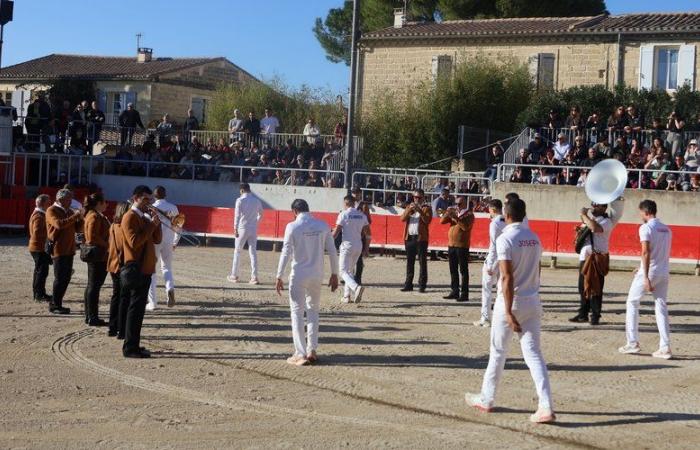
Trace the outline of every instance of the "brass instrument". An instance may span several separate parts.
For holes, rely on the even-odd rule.
[[[176,214],[168,213],[149,204],[148,209],[153,213],[165,217],[171,224],[161,221],[161,225],[162,225],[171,230],[187,242],[194,246],[199,247],[201,244],[198,238],[193,235],[187,235],[183,227],[186,219],[185,215],[181,213]]]
[[[183,228],[186,220],[186,217],[184,213],[177,213],[179,214],[169,213],[164,211],[151,205],[148,207],[156,213],[168,219],[174,228]]]

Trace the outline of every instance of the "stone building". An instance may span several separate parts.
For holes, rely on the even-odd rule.
[[[700,63],[696,55],[700,39],[700,12],[686,13],[635,14],[610,16],[462,20],[426,23],[405,22],[402,11],[397,11],[393,27],[364,34],[361,40],[360,68],[358,97],[362,108],[366,108],[370,100],[380,93],[393,92],[399,95],[419,83],[450,75],[459,62],[478,54],[498,60],[513,58],[527,65],[538,89],[561,89],[573,86],[601,84],[611,88],[620,83],[638,88],[675,90],[687,82],[694,89],[698,87]]]
[[[246,71],[224,58],[153,58],[151,49],[140,48],[137,57],[119,57],[52,54],[4,68],[0,72],[0,94],[7,104],[13,104],[21,117],[31,99],[32,92],[48,90],[51,81],[59,79],[89,80],[95,82],[97,99],[100,109],[106,113],[107,123],[114,124],[128,103],[133,103],[140,112],[145,125],[150,120],[159,120],[166,111],[175,122],[182,123],[186,117],[188,108],[192,108],[200,122],[206,122],[207,104],[219,83],[244,83],[258,80]]]

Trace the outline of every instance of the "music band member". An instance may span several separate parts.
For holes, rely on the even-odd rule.
[[[98,310],[99,306],[99,294],[107,274],[107,260],[109,245],[109,231],[110,223],[104,215],[107,204],[101,193],[93,193],[86,197],[83,205],[85,213],[84,228],[85,248],[94,248],[92,258],[87,261],[88,277],[84,295],[85,307],[85,323],[91,326],[106,326],[106,322],[99,318]]]
[[[334,241],[337,237],[342,235],[342,241],[339,248],[339,254],[340,274],[345,283],[343,296],[341,300],[343,303],[360,302],[365,288],[355,280],[354,275],[358,259],[362,254],[367,252],[366,241],[362,241],[369,229],[369,224],[366,215],[354,207],[355,203],[355,198],[351,195],[344,197],[344,210],[338,215],[333,233]]]
[[[121,227],[123,242],[123,253],[124,265],[120,271],[121,281],[121,288],[127,291],[123,294],[128,296],[129,302],[125,325],[125,337],[122,351],[124,356],[130,358],[149,358],[151,353],[140,346],[140,336],[152,274],[155,272],[156,261],[155,244],[160,243],[162,239],[161,224],[158,214],[153,213],[150,220],[146,215],[153,201],[152,192],[147,186],[140,185],[134,189],[132,197],[132,206],[122,219]]]
[[[295,199],[291,207],[296,219],[286,226],[282,250],[276,276],[276,290],[279,296],[283,288],[283,276],[290,257],[292,260],[289,281],[289,295],[293,340],[295,353],[287,359],[288,363],[299,366],[315,362],[319,359],[316,352],[318,345],[320,294],[324,273],[324,253],[328,252],[332,273],[329,280],[330,291],[335,292],[338,286],[338,258],[330,228],[324,221],[315,218],[310,214],[308,203],[301,199]],[[306,312],[307,338],[304,341],[304,316]]]
[[[440,221],[441,224],[450,224],[448,235],[448,254],[451,279],[451,291],[449,295],[442,297],[445,299],[452,299],[462,302],[468,301],[469,278],[468,263],[471,232],[474,222],[474,215],[469,210],[468,202],[466,197],[460,196],[456,198],[456,207],[447,207]],[[461,285],[461,294],[460,291],[460,273],[462,278]]]
[[[112,223],[109,230],[109,244],[107,269],[110,274],[112,282],[112,294],[110,302],[108,336],[124,339],[126,315],[128,307],[128,297],[122,294],[127,291],[121,289],[120,271],[123,265],[123,237],[121,229],[121,222],[124,215],[130,208],[128,202],[119,202],[116,206]]]
[[[161,224],[162,242],[155,245],[157,262],[159,262],[161,271],[164,281],[167,298],[167,306],[172,308],[175,304],[175,286],[172,268],[173,253],[179,241],[180,237],[179,229],[173,225],[172,219],[178,215],[179,211],[176,205],[166,200],[167,195],[166,190],[163,186],[155,186],[153,193],[155,200],[152,206],[157,209],[156,213],[160,216]],[[150,311],[154,310],[157,305],[157,295],[156,290],[157,276],[154,274],[151,280],[151,284],[149,288],[148,301],[146,309]]]
[[[76,249],[76,233],[82,231],[82,215],[80,211],[71,210],[70,206],[73,199],[72,192],[66,189],[60,189],[56,195],[56,202],[46,210],[47,239],[54,244],[51,253],[54,269],[54,278],[52,299],[49,305],[49,311],[54,314],[70,314],[70,309],[63,306],[63,299],[71,279],[73,270],[73,261]]]
[[[28,249],[34,261],[33,282],[32,280],[33,299],[38,302],[51,301],[51,296],[47,295],[45,286],[49,271],[49,267],[52,263],[51,258],[46,252],[47,231],[46,222],[46,209],[50,206],[51,202],[50,197],[45,194],[41,194],[35,200],[35,208],[30,217],[29,224],[29,240]]]
[[[231,274],[226,278],[231,282],[236,284],[239,280],[239,267],[241,252],[247,243],[250,258],[251,270],[251,278],[249,283],[255,285],[259,284],[257,264],[257,230],[258,224],[263,215],[263,206],[259,199],[251,193],[250,185],[247,183],[240,183],[240,197],[236,200],[234,210],[234,224],[235,246]]]
[[[609,243],[614,224],[606,213],[608,205],[592,202],[591,209],[582,208],[580,212],[580,219],[587,228],[587,235],[579,256],[579,271],[578,288],[580,296],[580,306],[577,315],[568,320],[572,322],[588,322],[590,313],[590,325],[599,325],[602,307],[603,291],[606,276],[609,270]]]
[[[488,204],[489,214],[491,220],[489,226],[489,249],[482,270],[481,307],[481,319],[473,324],[476,326],[486,327],[490,326],[492,298],[492,289],[499,277],[498,261],[496,251],[496,242],[506,225],[505,220],[502,215],[502,202],[497,199],[491,199]]]
[[[413,291],[413,283],[416,257],[418,257],[420,271],[418,280],[419,288],[419,292],[424,293],[426,289],[428,279],[427,262],[427,257],[429,233],[429,225],[432,220],[432,213],[430,205],[424,199],[425,195],[423,189],[418,188],[413,192],[413,203],[407,206],[400,219],[405,223],[404,237],[406,254],[407,260],[406,279],[401,292]]]
[[[673,358],[670,346],[670,329],[667,304],[670,269],[670,255],[672,239],[672,231],[656,217],[657,213],[657,204],[651,200],[644,200],[638,206],[643,223],[639,229],[639,237],[641,244],[641,264],[632,282],[629,292],[626,305],[626,345],[619,348],[619,352],[625,354],[639,353],[641,350],[638,329],[640,302],[645,293],[649,293],[653,296],[655,304],[655,316],[660,338],[659,349],[651,355],[656,358],[667,359]]]
[[[533,379],[539,400],[538,410],[530,417],[530,421],[537,423],[548,423],[556,420],[552,408],[551,392],[547,368],[540,347],[540,342],[542,307],[539,294],[540,284],[540,261],[542,250],[540,238],[527,227],[523,226],[522,222],[526,215],[526,203],[519,199],[512,199],[503,207],[507,225],[496,242],[500,276],[497,299],[493,314],[489,362],[484,376],[481,394],[466,394],[465,399],[468,404],[484,412],[493,411],[497,387],[503,372],[509,347],[513,333],[518,333],[523,357]]]

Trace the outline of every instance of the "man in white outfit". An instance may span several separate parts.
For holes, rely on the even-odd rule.
[[[549,423],[555,420],[552,405],[549,379],[545,361],[540,349],[540,339],[542,308],[539,295],[541,244],[537,235],[522,225],[526,210],[525,203],[519,199],[514,199],[505,204],[504,211],[507,225],[496,242],[500,276],[491,332],[490,356],[480,394],[466,394],[465,398],[468,404],[484,412],[492,412],[495,399],[497,387],[503,372],[510,343],[514,331],[519,335],[523,357],[529,369],[534,382],[539,400],[539,406],[536,412],[530,417],[530,421],[537,423]]]
[[[491,220],[489,227],[489,250],[482,269],[482,296],[481,315],[480,320],[474,323],[475,326],[490,327],[492,296],[492,288],[499,277],[498,262],[496,250],[496,242],[506,225],[505,220],[502,215],[502,202],[497,199],[492,199],[489,203],[488,207]]]
[[[338,286],[338,257],[332,236],[330,227],[324,222],[311,216],[307,202],[297,198],[292,204],[292,210],[297,218],[286,226],[282,250],[277,271],[276,291],[280,296],[283,289],[283,275],[290,258],[292,259],[289,281],[289,295],[293,340],[295,353],[287,359],[288,363],[299,366],[315,363],[318,359],[316,352],[318,344],[320,294],[324,273],[324,252],[328,253],[330,261],[332,274],[329,281],[330,291],[335,292]],[[305,314],[306,321],[307,336],[304,340]]]
[[[356,304],[360,302],[365,288],[356,282],[354,275],[357,262],[362,254],[367,252],[363,242],[367,242],[363,238],[368,234],[369,228],[369,223],[365,214],[354,207],[355,203],[355,198],[351,195],[344,197],[344,209],[338,216],[336,222],[336,227],[333,233],[334,239],[342,234],[342,241],[339,248],[340,252],[340,274],[345,283],[344,290],[344,294],[341,301],[344,303],[349,303],[353,300]]]
[[[251,268],[251,275],[250,284],[259,284],[257,266],[257,232],[258,222],[262,219],[263,213],[263,209],[262,204],[258,198],[251,194],[250,185],[247,183],[240,183],[240,197],[235,201],[234,224],[235,246],[231,274],[226,278],[233,283],[239,282],[239,266],[241,253],[247,242],[249,252]]]
[[[619,353],[630,354],[641,352],[638,329],[640,301],[646,292],[650,293],[655,301],[655,315],[660,338],[659,349],[651,355],[656,358],[671,359],[672,355],[670,344],[670,329],[667,305],[667,298],[670,269],[669,265],[672,237],[672,231],[656,217],[657,205],[653,200],[645,200],[640,203],[639,208],[643,223],[639,229],[639,236],[641,243],[641,265],[632,282],[628,296],[626,311],[626,334],[627,344],[619,349]]]
[[[154,196],[155,200],[152,206],[165,214],[159,214],[161,221],[162,238],[161,243],[155,245],[156,257],[159,262],[164,281],[166,293],[168,299],[167,306],[172,308],[175,304],[175,287],[172,266],[173,253],[181,238],[180,230],[172,224],[172,219],[179,214],[177,206],[166,200],[166,189],[162,186],[156,186],[154,189]],[[152,311],[157,307],[157,296],[156,291],[157,277],[154,275],[151,280],[148,296],[147,310]]]

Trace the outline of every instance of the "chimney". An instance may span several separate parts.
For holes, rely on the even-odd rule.
[[[404,8],[398,8],[394,9],[394,28],[398,28],[396,29],[402,28],[405,23],[406,19],[406,13]]]
[[[153,51],[152,48],[139,47],[138,50],[137,58],[137,62],[142,63],[150,62],[152,59],[152,55]]]

